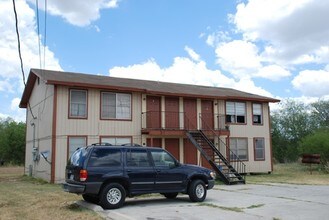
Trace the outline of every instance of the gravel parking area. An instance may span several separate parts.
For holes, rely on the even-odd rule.
[[[104,210],[99,206],[94,205],[81,201],[77,202],[81,205],[94,210],[107,219],[122,220],[184,220],[213,219],[305,219],[328,219],[329,213],[329,186],[296,185],[286,184],[249,185],[217,186],[212,190],[208,191],[207,199],[202,203],[191,203],[187,195],[179,195],[176,199],[170,200],[158,195],[149,198],[145,197],[140,197],[127,199],[125,204],[122,208],[115,210]]]

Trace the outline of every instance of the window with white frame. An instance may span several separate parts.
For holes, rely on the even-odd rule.
[[[230,138],[230,151],[231,149],[230,155],[230,159],[233,160],[239,159],[242,160],[248,160],[248,139],[246,138]]]
[[[253,124],[261,124],[263,123],[262,114],[262,104],[256,103],[254,103],[252,104],[253,108]]]
[[[230,101],[226,102],[226,122],[229,123],[246,123],[246,104],[243,102],[228,102]]]
[[[254,156],[256,161],[259,160],[265,160],[265,143],[264,138],[254,138],[254,150],[255,154]]]
[[[83,147],[87,145],[87,137],[68,137],[68,157],[70,158],[72,154],[73,154],[76,149]]]
[[[81,118],[86,118],[87,116],[87,91],[85,90],[81,90],[71,89],[70,92],[70,102],[69,115],[70,117]]]
[[[101,143],[108,143],[112,145],[116,145],[131,144],[131,138],[129,137],[102,137],[101,139]]]
[[[104,119],[131,119],[131,94],[118,93],[106,92],[102,92],[101,95],[101,118]]]

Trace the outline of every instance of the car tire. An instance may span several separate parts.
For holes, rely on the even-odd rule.
[[[207,194],[207,190],[205,184],[202,180],[193,180],[190,185],[188,191],[189,197],[192,202],[201,202],[205,200]]]
[[[96,204],[100,203],[99,202],[99,197],[95,195],[85,194],[82,195],[82,196],[85,201],[88,202]]]
[[[177,197],[178,193],[165,193],[161,194],[163,195],[168,199],[175,199]]]
[[[103,188],[103,189],[100,196],[100,205],[105,209],[114,209],[119,208],[124,204],[126,195],[126,192],[124,188],[121,184],[117,183],[111,183],[107,185]]]

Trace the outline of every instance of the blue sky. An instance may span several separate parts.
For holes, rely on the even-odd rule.
[[[329,1],[303,0],[249,0],[245,1],[215,0],[94,0],[47,0],[47,30],[45,39],[45,12],[44,1],[39,1],[39,23],[41,55],[39,53],[35,0],[16,0],[23,59],[26,76],[31,68],[40,68],[114,76],[234,88],[240,90],[284,100],[288,98],[308,103],[320,99],[329,99],[329,5]],[[25,120],[25,111],[17,107],[24,87],[19,65],[12,0],[0,0],[0,97],[0,117],[11,117],[17,120]]]

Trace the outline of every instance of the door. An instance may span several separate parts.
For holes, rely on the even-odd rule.
[[[203,147],[203,149],[208,156],[212,161],[214,161],[214,157],[215,155],[213,149],[209,146],[205,146],[207,147]],[[201,155],[202,166],[210,169],[214,169],[212,167],[206,159]],[[209,140],[213,143],[214,143],[214,140],[212,139]]]
[[[184,99],[183,105],[184,109],[185,116],[184,117],[184,125],[185,129],[190,130],[197,129],[197,103],[196,99]]]
[[[155,149],[157,148],[150,150],[155,168],[156,172],[155,189],[158,191],[171,191],[182,192],[186,187],[185,188],[187,178],[187,174],[182,170],[182,166],[169,154],[165,151],[161,149]]]
[[[146,117],[147,128],[160,129],[161,127],[161,97],[155,96],[147,96],[147,113]]]
[[[166,97],[165,100],[165,125],[166,129],[179,129],[179,99],[174,97]]]
[[[165,141],[165,149],[171,153],[178,161],[180,157],[179,150],[179,139],[177,138],[166,138]]]
[[[154,189],[155,180],[156,176],[156,173],[154,168],[150,157],[146,149],[128,149],[126,152],[126,171],[130,181],[131,185],[131,191],[132,193],[136,193],[140,192],[147,191]]]
[[[202,100],[201,103],[201,116],[202,120],[201,121],[202,123],[201,128],[205,130],[215,129],[214,128],[214,120],[213,105],[213,101],[209,100]]]
[[[189,139],[184,139],[184,163],[187,164],[193,164],[197,165],[197,149]]]
[[[161,148],[162,146],[162,139],[160,138],[147,138],[147,146],[153,147],[157,147]]]

